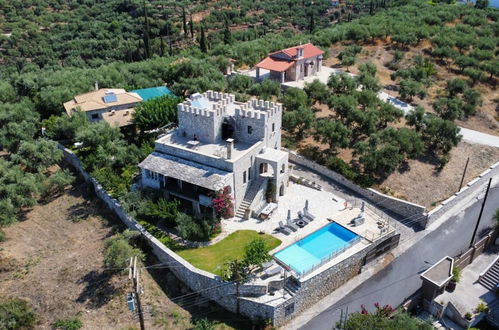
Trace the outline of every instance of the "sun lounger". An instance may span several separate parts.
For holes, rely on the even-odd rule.
[[[291,233],[288,230],[288,229],[281,220],[279,223],[279,230],[285,234],[285,235],[289,235]]]
[[[268,277],[281,273],[280,272],[284,269],[280,266],[276,266],[276,267],[265,270],[265,275]]]
[[[291,230],[296,231],[300,228],[291,221],[293,220],[288,220],[286,226],[287,224],[287,228],[288,226]]]
[[[310,213],[306,210],[304,212],[304,217],[310,221],[313,221],[315,218],[315,216]]]
[[[272,259],[271,261],[265,262],[262,264],[263,269],[267,269],[274,265],[275,263]]]

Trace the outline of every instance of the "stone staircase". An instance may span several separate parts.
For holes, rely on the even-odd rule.
[[[486,288],[492,291],[496,291],[496,286],[499,282],[499,258],[496,258],[495,262],[494,263],[484,274],[479,277],[479,281],[478,282]]]
[[[296,293],[300,288],[300,287],[295,281],[289,280],[287,281],[286,282],[286,286],[285,284],[284,289],[290,296],[294,296]]]
[[[252,182],[235,214],[235,217],[240,219],[244,218],[245,210],[250,206],[261,187],[266,180],[266,178],[260,177],[258,178]]]

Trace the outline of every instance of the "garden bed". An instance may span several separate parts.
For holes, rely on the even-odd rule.
[[[245,246],[253,240],[257,238],[263,238],[266,242],[268,249],[271,250],[280,245],[281,241],[275,237],[250,230],[240,230],[231,234],[221,241],[211,246],[201,248],[181,250],[176,253],[196,267],[207,271],[217,275],[222,275],[223,264],[231,260],[237,259],[239,260],[243,258]]]

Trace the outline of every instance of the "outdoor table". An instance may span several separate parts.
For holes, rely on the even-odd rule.
[[[187,142],[188,145],[194,149],[196,149],[200,142],[196,140],[191,140]]]
[[[267,219],[277,207],[277,204],[275,203],[268,203],[260,213],[260,217],[263,219]]]

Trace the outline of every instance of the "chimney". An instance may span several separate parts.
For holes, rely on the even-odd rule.
[[[96,91],[99,90],[99,86],[97,81],[95,81],[94,86]]]
[[[234,140],[233,138],[229,138],[226,140],[227,144],[227,159],[231,159],[232,158],[232,154],[234,142]]]
[[[303,46],[299,45],[301,46],[297,47],[297,58],[299,58],[303,57]]]

